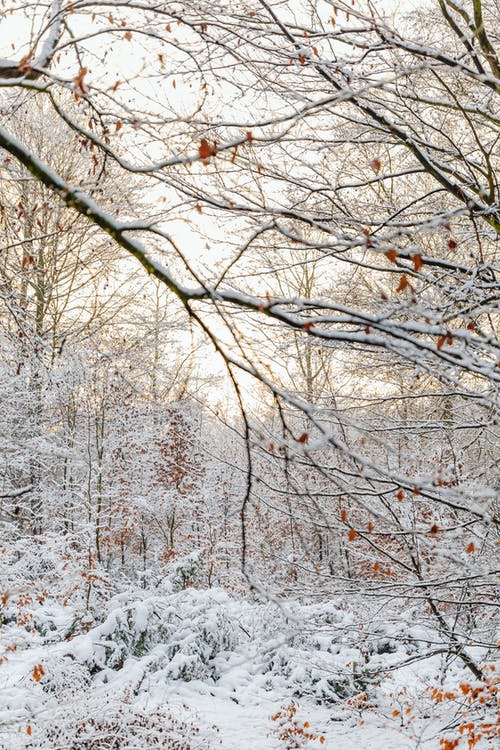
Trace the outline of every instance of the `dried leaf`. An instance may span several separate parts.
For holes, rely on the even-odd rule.
[[[212,156],[212,148],[209,143],[206,139],[202,139],[199,146],[198,150],[200,158],[202,159],[204,164],[208,164],[210,156]]]
[[[422,258],[421,254],[414,254],[412,258],[415,272],[417,272],[422,268],[423,264]]]
[[[405,273],[401,277],[398,287],[396,288],[396,292],[399,293],[403,291],[407,288],[411,286]]]
[[[74,83],[75,87],[80,94],[86,94],[88,90],[84,82],[84,79],[89,70],[85,67],[81,67],[78,74],[74,79]]]

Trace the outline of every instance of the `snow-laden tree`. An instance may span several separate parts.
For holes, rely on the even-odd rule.
[[[246,488],[240,501],[243,531],[254,502],[262,453],[291,478],[280,512],[295,512],[349,548],[348,576],[352,590],[435,620],[447,647],[481,677],[481,669],[464,644],[492,644],[494,591],[498,546],[498,354],[499,121],[500,65],[496,0],[439,1],[411,17],[390,20],[371,2],[176,2],[161,6],[132,2],[77,2],[54,3],[9,3],[19,40],[0,63],[0,84],[3,90],[0,142],[6,163],[18,162],[68,208],[108,235],[171,291],[225,361],[242,409],[242,429],[246,442]],[[85,144],[98,170],[111,163],[122,193],[120,202],[99,188],[91,194],[84,180],[72,181],[36,148],[14,136],[9,121],[27,97],[44,98],[52,109],[46,125],[58,122]],[[318,404],[287,388],[279,358],[267,344],[279,342],[283,331],[294,331],[298,341],[320,343],[328,356],[330,404]],[[266,386],[279,416],[279,425],[257,424],[249,412],[256,404],[245,396],[248,375]],[[304,293],[284,292],[273,276],[319,261],[324,276]],[[339,592],[346,583],[331,565],[327,586]],[[133,205],[138,186],[149,197],[149,207]],[[275,261],[271,274],[262,259],[270,247]],[[280,482],[268,492],[284,492]]]

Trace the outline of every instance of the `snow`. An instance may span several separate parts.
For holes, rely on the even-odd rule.
[[[39,747],[53,725],[63,732],[77,731],[85,715],[94,716],[96,723],[112,720],[129,727],[132,716],[142,716],[143,723],[157,711],[194,723],[199,748],[229,750],[283,750],[287,743],[278,737],[285,727],[306,727],[312,738],[302,738],[300,747],[330,750],[403,750],[407,748],[434,748],[448,715],[430,704],[427,689],[440,670],[440,655],[405,664],[405,656],[426,652],[433,633],[421,627],[384,626],[372,637],[372,651],[363,653],[347,640],[353,615],[330,604],[304,605],[292,600],[283,604],[296,613],[295,621],[288,620],[279,606],[237,599],[222,589],[204,590],[190,589],[160,593],[140,592],[118,595],[108,602],[108,613],[100,624],[79,635],[64,637],[72,611],[63,616],[45,603],[41,608],[51,622],[60,621],[60,640],[54,639],[54,631],[25,633],[11,622],[2,626],[2,662],[0,666],[0,749],[9,750]],[[366,673],[362,685],[356,681],[354,665],[365,661]],[[44,673],[37,680],[34,675],[41,664]],[[293,721],[285,715],[293,705]]]

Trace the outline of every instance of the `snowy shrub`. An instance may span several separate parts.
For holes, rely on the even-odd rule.
[[[0,572],[1,590],[5,592],[0,609],[1,621],[5,624],[13,623],[38,636],[45,642],[57,641],[85,628],[85,622],[93,622],[99,615],[112,592],[109,576],[102,566],[88,556],[70,536],[62,537],[49,534],[33,538],[20,538],[8,546],[0,549]]]
[[[175,681],[204,681],[228,691],[238,703],[248,690],[278,691],[297,698],[308,697],[319,703],[338,703],[365,692],[372,701],[375,688],[386,670],[419,647],[406,633],[408,644],[391,636],[390,629],[380,629],[368,638],[353,629],[352,615],[330,604],[318,606],[287,602],[294,613],[293,619],[278,607],[235,600],[220,589],[200,590],[190,588],[161,596],[138,598],[119,596],[109,601],[110,612],[103,623],[67,644],[66,650],[93,674],[99,673],[101,682],[113,682],[114,673],[122,669],[133,675],[134,689],[138,695],[153,678],[155,683],[167,685]]]
[[[299,720],[297,713],[297,702],[293,701],[289,704],[281,707],[279,711],[270,718],[275,723],[269,735],[276,737],[282,747],[286,750],[298,750],[305,748],[319,747],[325,743],[325,737],[311,730],[309,722]]]
[[[185,556],[175,558],[171,561],[168,567],[169,581],[174,592],[181,591],[194,584],[199,576],[204,563],[203,558],[203,554],[201,550],[197,550]]]
[[[40,679],[36,680],[45,692],[58,695],[67,695],[70,693],[87,689],[90,685],[91,681],[91,675],[89,670],[86,665],[78,662],[69,655],[62,656],[61,654],[48,652],[44,657],[43,662],[43,674]]]
[[[128,696],[100,696],[95,694],[83,700],[74,700],[68,704],[61,705],[45,713],[44,720],[37,726],[27,725],[25,749],[30,750],[42,748],[46,750],[126,750],[208,750],[213,746],[206,734],[200,737],[200,730],[192,719],[187,714],[182,718],[176,716],[166,707],[159,706],[148,711],[131,702]]]
[[[232,651],[237,647],[240,636],[226,609],[230,600],[227,594],[219,590],[201,591],[191,589],[168,596],[122,603],[119,596],[110,603],[114,607],[104,622],[90,632],[88,636],[73,640],[71,649],[77,658],[82,657],[89,662],[92,669],[119,669],[129,657],[137,658],[154,651],[148,669],[160,669],[171,679],[190,679],[214,676],[215,668],[213,661],[219,653]]]

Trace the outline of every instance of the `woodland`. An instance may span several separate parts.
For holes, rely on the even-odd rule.
[[[173,0],[0,0],[0,749],[25,750],[494,750],[500,737],[500,414],[500,0]]]

